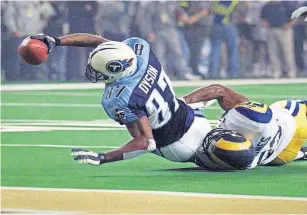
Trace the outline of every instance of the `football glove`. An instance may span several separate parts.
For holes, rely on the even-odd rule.
[[[71,155],[74,159],[75,160],[79,163],[88,164],[92,165],[97,166],[105,162],[105,155],[101,153],[97,153],[86,149],[81,149],[75,148],[71,150]]]
[[[292,19],[296,19],[300,17],[301,16],[303,16],[305,22],[307,22],[307,7],[305,6],[303,7],[301,7],[297,9],[292,13],[291,18]]]
[[[48,49],[48,54],[52,51],[55,46],[60,45],[60,39],[59,39],[55,37],[52,37],[41,33],[33,36],[30,36],[31,39],[35,39],[39,40],[47,45]]]

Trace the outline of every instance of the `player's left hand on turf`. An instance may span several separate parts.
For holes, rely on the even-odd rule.
[[[97,166],[103,163],[105,156],[102,154],[98,153],[85,149],[77,149],[75,148],[71,150],[71,155],[74,159],[75,160],[79,163],[81,163],[93,165]]]
[[[59,39],[58,39],[54,37],[49,36],[42,33],[32,36],[30,36],[31,39],[35,39],[40,40],[40,41],[45,43],[47,45],[48,49],[48,55],[56,45],[59,45]]]
[[[292,13],[291,18],[292,19],[296,19],[300,17],[300,16],[304,16],[305,20],[304,18],[304,21],[307,22],[307,7],[305,6],[303,7],[301,7],[297,9]]]

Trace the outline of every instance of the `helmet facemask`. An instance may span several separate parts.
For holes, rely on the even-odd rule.
[[[92,67],[89,62],[86,67],[86,71],[85,74],[88,79],[93,83],[97,83],[99,81],[97,80],[101,80],[105,83],[109,83],[109,77],[105,75],[100,72],[99,72],[92,68]]]

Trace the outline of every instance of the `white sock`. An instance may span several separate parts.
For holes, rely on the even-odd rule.
[[[304,153],[301,151],[299,151],[299,152],[294,160],[298,160],[304,157]]]

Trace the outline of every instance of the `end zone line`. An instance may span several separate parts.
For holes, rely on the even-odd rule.
[[[176,192],[166,191],[157,191],[135,190],[116,190],[94,189],[85,189],[63,188],[49,188],[27,187],[14,187],[2,186],[1,189],[4,190],[10,190],[15,191],[13,190],[28,191],[37,191],[60,192],[77,192],[88,193],[92,192],[107,193],[117,193],[138,194],[159,195],[178,196],[201,197],[211,198],[215,198],[248,199],[271,200],[281,200],[296,201],[300,201],[307,202],[307,196],[306,198],[302,197],[293,197],[271,196],[266,196],[248,195],[226,194],[201,193]]]

